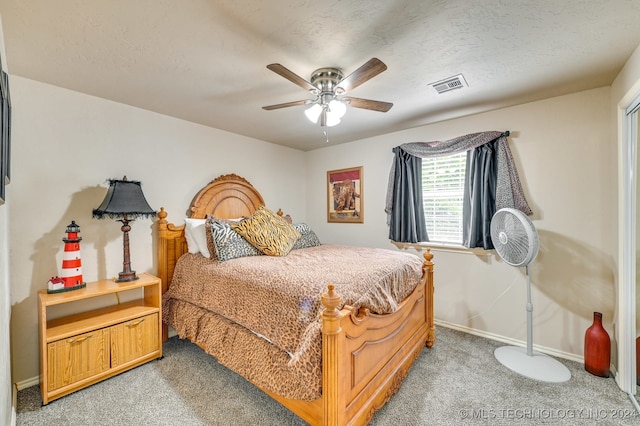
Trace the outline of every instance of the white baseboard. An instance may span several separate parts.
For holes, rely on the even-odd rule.
[[[436,319],[434,323],[438,325],[456,330],[481,337],[505,343],[511,345],[522,347],[528,346],[526,342],[506,337],[483,331],[482,331]],[[552,356],[582,363],[584,362],[584,357],[550,348],[533,344],[533,348],[538,351]]]
[[[19,391],[39,384],[39,376],[37,376],[18,382],[14,384],[17,390]]]

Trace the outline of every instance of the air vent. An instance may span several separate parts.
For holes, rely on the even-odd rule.
[[[431,84],[434,88],[439,94],[458,89],[468,86],[462,74],[458,74],[458,75],[442,80],[436,82]]]

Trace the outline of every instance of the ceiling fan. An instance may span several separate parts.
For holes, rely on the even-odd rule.
[[[387,112],[393,105],[392,103],[353,97],[344,95],[387,69],[386,65],[377,58],[372,58],[345,78],[340,69],[330,67],[317,69],[311,75],[310,82],[304,79],[278,63],[267,65],[267,68],[306,90],[310,92],[315,98],[272,105],[261,107],[266,110],[271,110],[302,105],[312,105],[305,112],[308,118],[316,124],[320,119],[320,126],[333,126],[339,123],[346,110],[347,105],[358,108],[382,112]]]

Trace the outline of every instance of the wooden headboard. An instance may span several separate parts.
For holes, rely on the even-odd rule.
[[[264,204],[264,200],[260,194],[248,181],[241,177],[234,174],[227,174],[219,177],[208,184],[197,193],[192,202],[189,210],[192,218],[204,218],[208,215],[224,219],[229,219],[249,216],[259,207]]]
[[[264,203],[262,196],[246,179],[234,174],[221,175],[201,189],[192,200],[189,210],[191,218],[205,218],[209,215],[224,219],[228,219],[249,216]],[[162,281],[163,293],[167,290],[171,281],[177,260],[188,251],[184,231],[185,225],[177,226],[167,221],[167,213],[162,207],[158,213],[159,222],[157,222],[158,238],[158,275]]]

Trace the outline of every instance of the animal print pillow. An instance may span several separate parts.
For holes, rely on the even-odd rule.
[[[242,257],[261,255],[263,254],[253,246],[239,234],[233,230],[230,223],[213,219],[209,221],[210,230],[215,250],[215,255],[218,261],[224,261]]]
[[[317,236],[307,223],[296,223],[292,225],[299,233],[300,231],[301,236],[296,242],[293,247],[292,250],[317,246],[321,245],[321,244]]]
[[[237,223],[233,223],[231,227],[246,240],[263,253],[272,256],[286,256],[292,248],[301,235],[293,226],[264,206],[260,206],[252,215],[252,216]]]
[[[205,220],[206,222],[205,228],[206,230],[206,242],[208,250],[212,259],[217,260],[216,246],[214,242],[213,233],[211,229],[211,225],[213,221],[217,221],[229,225],[234,222],[238,222],[244,218],[229,219],[225,219],[217,218],[214,216],[207,215]]]

